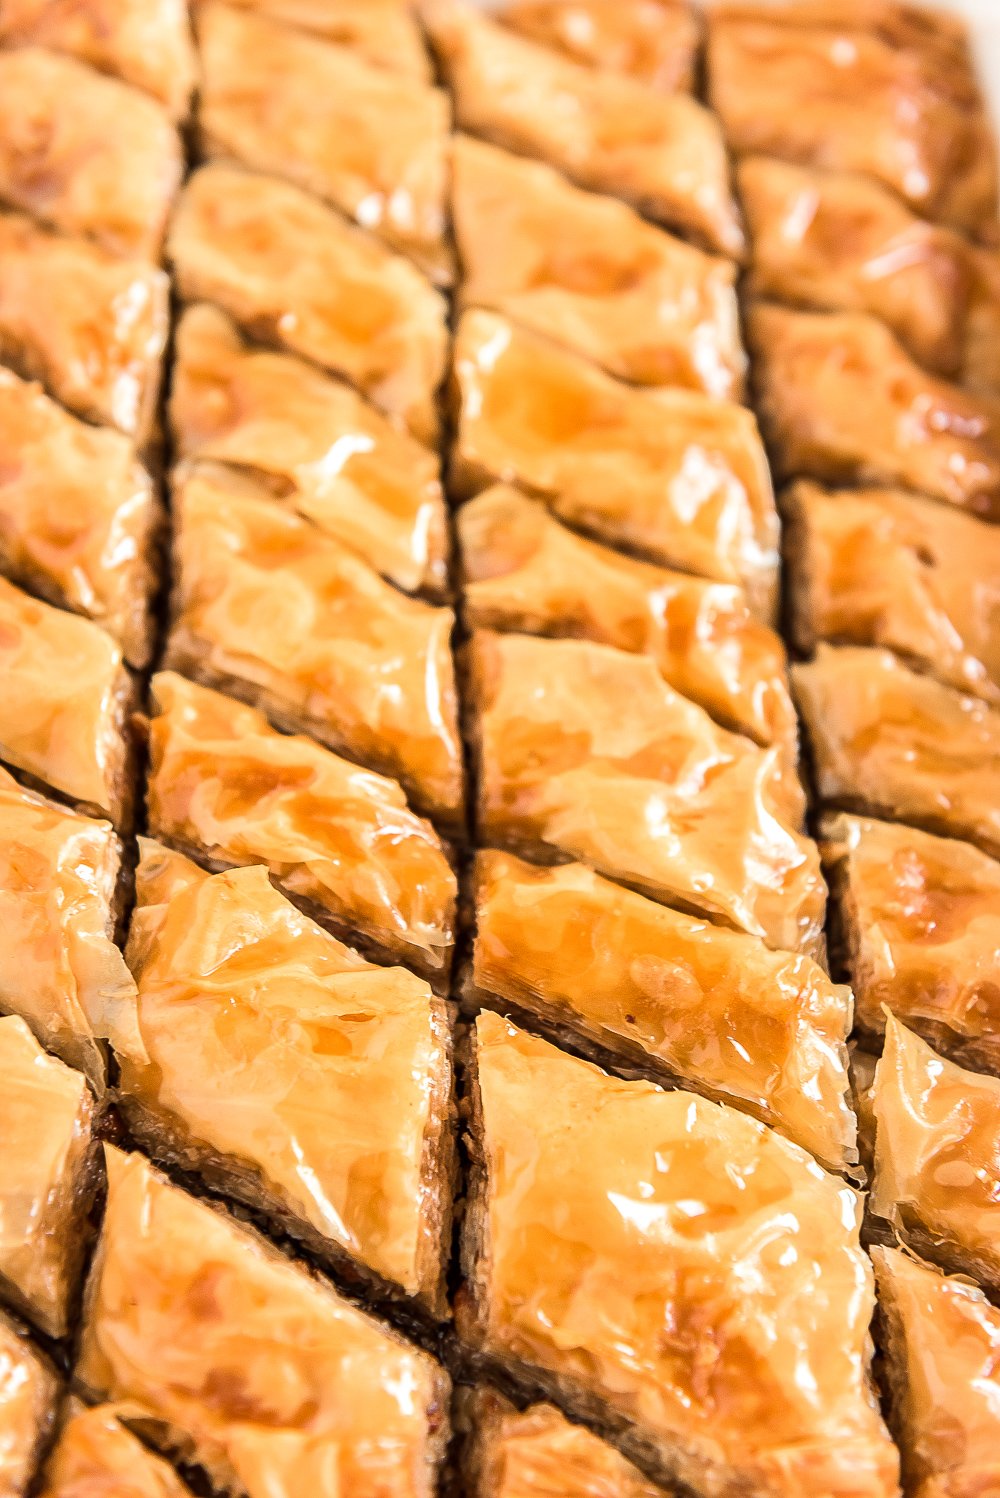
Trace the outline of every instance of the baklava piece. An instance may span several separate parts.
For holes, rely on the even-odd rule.
[[[191,1498],[190,1491],[167,1461],[156,1455],[120,1422],[118,1406],[104,1405],[88,1408],[71,1399],[54,1446],[46,1462],[42,1484],[37,1490],[39,1498]],[[123,1407],[121,1414],[127,1418],[129,1410]]]
[[[806,476],[829,482],[901,485],[1000,521],[1000,399],[977,395],[928,373],[913,361],[886,325],[864,314],[815,314],[758,303],[748,314],[748,338],[754,355],[762,424],[780,477]]]
[[[447,589],[448,533],[438,458],[344,384],[292,356],[248,346],[224,313],[204,303],[185,312],[177,329],[170,406],[171,425],[177,452],[183,457],[217,460],[249,472],[269,493],[354,550],[374,568],[404,589],[440,596]]]
[[[686,94],[664,95],[629,77],[584,66],[513,32],[459,0],[425,0],[420,9],[444,73],[454,93],[458,125],[505,148],[548,161],[584,187],[620,196],[651,218],[693,236],[710,249],[739,257],[746,245],[731,186],[725,144],[716,118]]]
[[[901,1450],[907,1492],[914,1498],[988,1498],[1000,1489],[1000,1313],[976,1287],[961,1279],[947,1277],[898,1250],[878,1246],[872,1249],[881,1313],[886,1329],[892,1424]]]
[[[799,832],[803,806],[802,786],[778,749],[765,750],[715,725],[704,711],[664,683],[651,659],[588,643],[481,632],[475,635],[468,651],[474,752],[478,760],[478,832],[484,841],[539,856],[570,855],[648,895],[764,938],[770,947],[814,952],[821,939],[825,894],[816,847]]]
[[[0,758],[36,781],[60,793],[81,809],[109,817],[119,828],[127,825],[132,810],[131,758],[128,719],[135,698],[132,678],[124,666],[121,650],[104,631],[92,622],[38,601],[0,578]]]
[[[819,640],[887,647],[943,682],[997,703],[1000,695],[1000,528],[948,507],[903,492],[882,490],[828,492],[804,481],[788,491],[781,505],[786,519],[786,583],[794,642],[803,653],[811,654]]]
[[[823,1171],[804,1151],[746,1115],[688,1093],[616,1078],[514,1028],[493,1013],[478,1019],[472,1084],[474,1172],[464,1243],[465,1284],[459,1304],[459,1332],[487,1361],[557,1397],[568,1409],[615,1433],[619,1445],[662,1481],[677,1480],[698,1493],[797,1498],[805,1491],[896,1498],[899,1459],[882,1423],[869,1373],[873,1275],[859,1241],[861,1202],[850,1186]]]
[[[458,424],[452,476],[459,495],[468,496],[496,481],[515,483],[542,500],[562,518],[613,544],[621,544],[665,565],[745,587],[754,613],[771,621],[777,597],[778,523],[767,462],[754,415],[745,408],[684,389],[641,390],[612,379],[585,359],[490,312],[472,310],[463,315],[456,340],[454,377]]]
[[[915,824],[927,830],[969,840],[995,856],[1000,855],[1000,711],[909,669],[886,650],[821,646],[814,662],[792,666],[793,683],[811,747],[819,796],[825,803]]]
[[[409,598],[383,580],[360,559],[300,517],[262,498],[253,483],[225,468],[199,464],[174,485],[174,584],[165,665],[259,706],[281,727],[309,732],[329,746],[402,782],[417,806],[456,826],[463,807],[462,752],[457,730],[457,699],[451,650],[453,610]]]
[[[229,0],[232,4],[316,34],[326,40],[351,49],[371,62],[392,72],[425,82],[431,81],[431,67],[419,26],[412,13],[410,0]]]
[[[968,844],[893,824],[839,814],[825,818],[821,826],[821,851],[830,873],[841,948],[855,996],[857,1028],[871,1037],[884,1034],[886,1008],[939,1049],[964,1065],[1000,1075],[1000,865]]]
[[[159,256],[170,207],[182,175],[183,157],[179,137],[162,105],[120,81],[99,74],[75,58],[30,46],[0,53],[0,199],[38,217],[61,231],[91,237],[113,254],[155,261]]]
[[[586,65],[622,73],[663,92],[694,91],[702,28],[688,0],[516,0],[501,11],[503,24]]]
[[[416,261],[435,281],[447,284],[453,277],[452,254],[447,240],[446,185],[450,107],[444,92],[384,71],[357,54],[260,15],[211,0],[198,11],[201,70],[199,129],[206,152],[288,179],[330,203]]]
[[[615,1065],[640,1068],[660,1081],[680,1080],[700,1093],[753,1114],[810,1151],[830,1169],[841,1170],[856,1164],[855,1121],[849,1102],[846,1039],[851,1026],[851,994],[807,957],[769,950],[758,940],[673,911],[603,879],[578,863],[541,868],[496,850],[478,852],[474,870],[475,939],[462,990],[464,1003],[522,1015],[554,1037]]]
[[[265,863],[281,888],[318,920],[365,950],[406,962],[441,987],[446,986],[454,936],[456,880],[442,843],[429,824],[411,812],[399,784],[344,761],[307,738],[278,734],[256,710],[168,672],[153,677],[147,817],[151,832],[218,870],[250,863]]]
[[[1000,1287],[1000,1079],[970,1071],[943,1057],[889,1014],[886,1018],[885,1046],[875,1074],[873,1104],[876,1122],[875,1168],[869,1205],[874,1216],[892,1225],[896,1233],[920,1253],[949,1270],[967,1273],[996,1290]]]
[[[182,296],[188,300],[208,300],[221,306],[251,335],[305,357],[352,382],[380,408],[403,419],[417,437],[433,443],[440,432],[435,394],[445,374],[448,346],[445,301],[415,266],[296,186],[221,163],[211,163],[195,173],[182,194],[172,224],[168,248]]]
[[[820,168],[861,173],[883,182],[923,216],[976,234],[997,216],[997,162],[992,129],[961,36],[927,42],[928,29],[913,6],[900,23],[901,7],[869,4],[777,7],[739,1],[714,8],[709,24],[709,100],[720,115],[729,141],[738,153],[761,153]],[[924,34],[916,37],[909,23],[913,16]]]
[[[460,1418],[469,1430],[461,1455],[464,1498],[667,1498],[667,1490],[650,1482],[612,1446],[581,1425],[572,1424],[550,1404],[535,1404],[521,1411],[491,1388],[468,1390],[459,1403]]]
[[[0,1181],[0,1287],[17,1309],[55,1339],[65,1336],[68,1329],[69,1302],[76,1291],[85,1241],[80,1222],[87,1209],[92,1181],[91,1163],[92,1097],[83,1075],[43,1051],[22,1019],[14,1015],[0,1019],[0,1087],[4,1100]]]
[[[40,380],[60,403],[89,420],[114,427],[144,446],[154,435],[162,363],[169,325],[169,281],[163,271],[142,263],[117,259],[97,246],[45,230],[19,214],[1,214],[0,219],[0,357],[26,377]]]
[[[964,335],[962,380],[970,389],[996,397],[1000,395],[1000,253],[995,249],[978,250],[970,248],[971,288]]]
[[[0,1498],[25,1498],[35,1473],[37,1459],[48,1438],[54,1418],[59,1386],[55,1375],[21,1330],[0,1311]]]
[[[0,770],[0,927],[5,935],[0,947],[0,1012],[21,1016],[45,1046],[85,1073],[99,1092],[105,1084],[105,1057],[96,1037],[105,1034],[106,1016],[134,1004],[134,986],[114,940],[116,890],[122,848],[109,823],[90,820],[24,789]]]
[[[733,266],[651,226],[620,201],[579,190],[549,166],[519,157],[462,134],[454,139],[452,202],[457,245],[463,273],[459,294],[465,307],[487,307],[593,360],[617,377],[644,385],[674,385],[692,388],[723,399],[741,399],[747,362],[740,338]]]
[[[0,366],[0,569],[17,583],[102,625],[121,645],[129,664],[140,668],[148,663],[153,635],[150,601],[155,585],[153,566],[160,511],[149,475],[136,460],[132,444],[123,434],[77,421],[38,388]]]
[[[582,638],[652,657],[667,684],[701,704],[717,721],[762,743],[784,745],[793,761],[797,752],[797,722],[788,687],[786,651],[778,634],[752,616],[742,591],[732,584],[712,583],[645,563],[582,538],[553,518],[543,506],[507,486],[495,486],[464,506],[456,518],[462,570],[464,617],[473,625],[545,635]]]
[[[0,40],[6,46],[36,45],[73,56],[152,95],[165,105],[172,118],[182,118],[188,112],[196,68],[187,10],[184,0],[5,0],[0,15]]]
[[[159,1177],[142,1157],[108,1150],[108,1206],[88,1293],[78,1378],[85,1392],[128,1404],[130,1417],[173,1449],[181,1449],[206,1470],[216,1488],[257,1498],[280,1493],[336,1498],[342,1495],[431,1498],[447,1433],[448,1378],[437,1363],[293,1263],[255,1234]]]
[[[374,1277],[380,1291],[396,1285],[440,1316],[444,1309],[444,1247],[451,1237],[451,1076],[449,1031],[444,1001],[408,969],[373,966],[311,921],[273,888],[262,866],[209,875],[179,854],[143,839],[137,877],[137,900],[126,954],[137,984],[136,1044],[119,1051],[121,1106],[136,1138],[154,1154],[201,1172],[209,1184],[264,1211],[320,1255],[357,1280],[357,1263]]]

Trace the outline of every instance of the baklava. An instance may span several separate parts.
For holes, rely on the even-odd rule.
[[[689,0],[514,0],[500,12],[503,23],[526,36],[562,52],[578,62],[624,74],[663,92],[694,91],[701,39],[700,22]]]
[[[0,1310],[0,1498],[25,1498],[36,1469],[37,1459],[48,1440],[55,1413],[60,1385],[53,1371],[18,1326]]]
[[[294,25],[336,44],[350,48],[370,61],[394,73],[429,82],[431,77],[430,63],[419,26],[411,11],[409,0],[229,0],[232,5]]]
[[[43,1481],[37,1491],[40,1498],[117,1498],[191,1498],[191,1492],[167,1461],[154,1453],[126,1427],[120,1416],[127,1418],[129,1410],[112,1405],[99,1405],[90,1409],[73,1399],[68,1404],[57,1438],[45,1464]]]

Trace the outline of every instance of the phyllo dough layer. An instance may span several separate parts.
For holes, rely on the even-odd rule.
[[[664,92],[693,91],[702,29],[689,0],[514,0],[501,11],[504,24],[584,64],[623,73]]]
[[[395,73],[430,82],[431,68],[419,26],[412,12],[410,0],[229,0],[232,4],[313,33],[329,41],[352,49],[370,61]]]
[[[190,1498],[190,1490],[166,1461],[156,1455],[129,1431],[118,1417],[120,1407],[104,1405],[88,1408],[71,1399],[58,1436],[46,1463],[38,1498]],[[127,1417],[129,1411],[125,1408],[120,1412]]]
[[[36,1460],[47,1440],[54,1416],[59,1384],[52,1370],[17,1326],[0,1311],[0,1498],[24,1498],[35,1470]]]

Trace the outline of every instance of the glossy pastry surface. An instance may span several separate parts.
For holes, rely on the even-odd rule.
[[[54,1375],[24,1335],[0,1311],[0,1495],[4,1498],[23,1498],[35,1468],[36,1457],[47,1436],[58,1393],[58,1383]]]
[[[868,1377],[868,1326],[875,1300],[871,1267],[858,1242],[861,1202],[851,1187],[822,1171],[806,1153],[747,1116],[686,1093],[615,1079],[486,1013],[476,1022],[484,1179],[472,1222],[482,1228],[482,1255],[469,1265],[474,1308],[464,1315],[464,1333],[496,1354],[543,1370],[574,1402],[595,1397],[648,1440],[661,1468],[705,1494],[801,1495],[807,1482],[822,1493],[897,1495],[897,1455],[883,1427]]]
[[[170,418],[178,455],[222,461],[253,474],[280,501],[359,553],[369,564],[405,589],[443,591],[447,581],[447,526],[437,457],[347,386],[295,357],[247,345],[224,312],[202,303],[183,314],[176,332],[176,355],[171,384]]]
[[[462,750],[458,739],[456,690],[450,644],[454,612],[405,597],[352,554],[306,521],[260,497],[255,486],[227,469],[205,464],[178,478],[173,490],[175,587],[165,663],[262,707],[283,726],[307,730],[333,748],[401,781],[421,808],[456,820],[463,802]]]
[[[340,209],[393,246],[410,255],[437,281],[449,282],[453,268],[446,233],[446,176],[450,107],[444,92],[390,73],[355,53],[245,9],[210,0],[197,10],[202,72],[198,126],[207,151],[292,181]]]
[[[350,48],[370,61],[391,71],[425,81],[431,81],[431,67],[420,31],[408,0],[229,0],[232,4],[316,34],[328,41]]]
[[[769,619],[776,599],[778,524],[766,459],[754,416],[742,407],[681,389],[639,390],[614,380],[582,358],[491,313],[470,310],[459,325],[455,356],[458,430],[453,458],[453,480],[468,495],[495,481],[516,483],[548,504],[562,518],[667,565],[745,587],[755,612]]]
[[[440,840],[429,824],[410,811],[400,785],[337,757],[308,738],[280,735],[254,709],[165,671],[153,678],[148,815],[151,832],[218,866],[264,862],[283,889],[352,940],[362,939],[440,981],[447,971],[454,932],[456,880]]]
[[[972,393],[921,370],[882,323],[863,314],[807,314],[760,303],[749,311],[748,339],[755,357],[762,424],[781,477],[808,476],[828,482],[898,485],[956,504],[993,520],[1000,520],[1000,400]]]
[[[577,62],[625,74],[664,92],[693,91],[700,41],[700,25],[688,0],[515,0],[501,11],[504,24],[544,45],[559,50]]]
[[[812,750],[818,794],[825,801],[886,816],[975,843],[989,853],[1000,854],[1000,711],[909,669],[887,651],[821,646],[814,661],[792,666],[793,683]]]
[[[659,222],[691,235],[711,249],[739,257],[746,244],[731,187],[723,135],[713,114],[685,94],[665,95],[629,77],[579,64],[500,25],[461,0],[424,0],[420,10],[444,73],[453,90],[456,119],[461,127],[518,153],[547,160],[582,186],[622,197]]]
[[[603,879],[578,863],[541,869],[500,851],[480,851],[475,864],[476,931],[471,974],[471,997],[515,1005],[554,1028],[580,1034],[630,1063],[637,1062],[755,1115],[806,1148],[833,1170],[854,1162],[855,1122],[847,1099],[846,1040],[851,1024],[851,991],[835,983],[810,958],[770,950],[758,940],[667,909]]]
[[[145,665],[150,646],[149,598],[153,588],[151,547],[159,513],[149,476],[135,458],[132,444],[123,434],[94,427],[71,416],[37,386],[0,367],[0,568],[18,583],[101,624],[121,645],[131,665]]]
[[[446,304],[418,269],[367,233],[345,222],[341,215],[293,185],[221,163],[211,163],[195,172],[182,194],[171,227],[169,251],[181,293],[187,300],[207,300],[219,304],[254,337],[301,355],[351,381],[382,409],[402,418],[420,440],[434,441],[439,424],[434,394],[444,375],[447,355]]]
[[[524,851],[569,854],[657,899],[706,914],[728,926],[761,936],[773,947],[812,951],[820,936],[825,896],[816,847],[798,832],[803,808],[802,786],[777,749],[766,750],[715,725],[704,711],[665,684],[650,659],[583,642],[478,632],[470,651],[472,701],[479,715],[474,730],[478,754],[480,836]]]
[[[308,1493],[316,1498],[432,1498],[435,1464],[446,1436],[448,1378],[427,1354],[409,1346],[235,1222],[161,1179],[141,1157],[108,1150],[109,1201],[88,1299],[79,1376],[87,1391],[127,1403],[177,1440],[190,1440],[192,1454],[217,1482],[255,1498]]]
[[[100,1405],[91,1409],[71,1400],[65,1421],[46,1463],[43,1484],[38,1488],[39,1498],[190,1498],[190,1490],[166,1461],[157,1456],[122,1424],[113,1405]]]
[[[787,659],[780,636],[752,616],[742,591],[731,584],[713,583],[644,563],[581,537],[560,524],[543,506],[511,488],[497,485],[462,507],[455,518],[464,580],[463,610],[471,624],[540,634],[583,638],[652,657],[666,682],[705,707],[719,722],[764,744],[781,743],[796,757],[797,723],[787,684]]]
[[[644,385],[680,385],[723,398],[741,398],[747,361],[740,340],[733,266],[651,226],[620,201],[579,190],[549,166],[520,157],[464,135],[455,136],[452,149],[452,203],[462,276],[459,294],[464,305],[491,308],[597,362],[612,375]],[[657,10],[658,0],[639,0]]]

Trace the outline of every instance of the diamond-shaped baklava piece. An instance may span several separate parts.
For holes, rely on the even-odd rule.
[[[500,25],[461,0],[425,0],[420,8],[443,70],[453,90],[457,121],[463,128],[523,154],[545,159],[585,187],[619,195],[659,222],[693,235],[709,248],[740,256],[746,245],[730,183],[725,146],[716,117],[686,94],[664,95],[629,77],[581,65]]]
[[[93,1099],[83,1075],[43,1051],[23,1020],[14,1014],[0,1019],[0,1088],[4,1099],[2,1128],[3,1159],[0,1168],[0,1283],[19,1310],[56,1338],[66,1335],[71,1296],[75,1295],[85,1242],[81,1220],[89,1204]]]
[[[56,1376],[20,1329],[0,1311],[0,1495],[4,1498],[25,1498],[35,1473],[37,1460],[49,1437],[59,1390]]]
[[[426,982],[403,968],[374,967],[292,906],[259,866],[210,875],[176,853],[144,840],[137,876],[137,901],[126,955],[137,983],[136,1043],[119,1052],[121,1105],[136,1137],[156,1155],[202,1171],[208,1182],[265,1211],[314,1250],[356,1278],[354,1260],[384,1284],[397,1285],[439,1314],[443,1308],[444,1247],[450,1236],[451,1181],[450,1044],[444,1001],[434,997]]]
[[[0,759],[82,807],[107,816],[119,827],[128,823],[132,808],[131,755],[127,721],[135,695],[132,680],[123,663],[121,649],[94,623],[41,602],[0,578]]]
[[[401,417],[420,439],[434,441],[440,428],[435,394],[445,372],[448,342],[445,302],[415,266],[296,186],[221,163],[211,163],[195,173],[182,193],[170,232],[169,249],[181,293],[186,299],[215,301],[251,334],[283,347],[349,379],[384,410]]]
[[[945,1276],[897,1250],[878,1246],[872,1250],[881,1312],[887,1333],[887,1374],[894,1431],[901,1449],[907,1492],[914,1498],[988,1498],[1000,1488],[1000,1314],[970,1282]]]
[[[493,1364],[553,1393],[574,1412],[596,1419],[663,1479],[677,1478],[698,1493],[797,1498],[805,1491],[896,1498],[898,1458],[881,1421],[868,1370],[874,1290],[871,1266],[858,1241],[862,1202],[848,1185],[823,1171],[806,1152],[746,1115],[683,1091],[665,1092],[647,1082],[621,1081],[486,1013],[477,1022],[472,1099],[474,1171],[464,1246],[466,1284],[460,1304],[460,1332]]]
[[[816,847],[799,832],[803,802],[801,785],[779,749],[764,749],[715,725],[703,710],[665,684],[651,659],[588,643],[481,632],[475,634],[469,653],[473,743],[478,762],[478,829],[483,840],[539,855],[569,854],[656,899],[703,913],[726,925],[764,938],[771,947],[815,951],[821,936],[825,894]]]
[[[282,727],[309,732],[329,746],[402,782],[417,805],[457,825],[463,802],[463,777],[451,643],[453,610],[409,598],[387,583],[351,552],[305,520],[261,497],[255,486],[229,469],[201,464],[174,484],[174,587],[165,664],[259,706]]]
[[[864,314],[815,314],[759,304],[750,309],[747,334],[755,356],[761,418],[778,473],[784,477],[809,476],[823,481],[899,485],[966,508],[996,520],[1000,519],[1000,400],[973,393],[930,374],[915,363],[885,324]]]
[[[452,254],[447,240],[446,187],[450,107],[444,92],[389,73],[348,49],[335,46],[263,16],[211,0],[198,10],[201,69],[199,128],[207,153],[239,160],[249,167],[283,177],[316,194],[418,262],[437,282],[452,279]]]
[[[181,456],[218,460],[250,472],[275,497],[360,554],[375,569],[409,591],[443,592],[447,584],[447,523],[437,457],[350,388],[295,357],[246,345],[226,314],[204,303],[185,312],[177,328],[170,408],[174,440]]]
[[[36,1490],[40,1498],[113,1498],[191,1498],[190,1491],[167,1461],[155,1454],[122,1424],[117,1405],[102,1405],[89,1408],[72,1399],[66,1407],[63,1424],[45,1465],[43,1483]],[[121,1408],[121,1415],[128,1417],[128,1409]]]
[[[885,1047],[876,1070],[872,1099],[876,1123],[874,1176],[870,1200],[871,1213],[889,1223],[912,1246],[946,1268],[965,1272],[996,1289],[1000,1288],[1000,1079],[968,1070],[944,1058],[890,1014],[886,1016]]]
[[[756,614],[770,618],[776,600],[778,525],[765,453],[753,414],[739,406],[684,389],[640,390],[613,379],[581,357],[488,311],[469,311],[460,322],[455,353],[455,380],[459,422],[452,469],[458,490],[467,496],[495,481],[515,483],[546,502],[559,516],[609,541],[643,553],[658,562],[745,587]]]
[[[792,666],[793,682],[811,747],[818,793],[823,802],[914,823],[931,831],[967,839],[995,855],[1000,854],[1000,711],[911,670],[886,650],[821,646],[814,661]]]
[[[894,824],[843,815],[826,817],[821,826],[821,851],[830,871],[843,953],[855,994],[857,1027],[872,1036],[884,1033],[886,1007],[943,1052],[974,1068],[1000,1074],[1000,864],[965,843]]]
[[[723,398],[741,397],[747,360],[741,345],[732,263],[705,253],[644,222],[632,209],[615,199],[579,190],[548,165],[523,158],[460,134],[454,140],[452,201],[457,245],[463,272],[460,295],[464,307],[489,307],[591,359],[616,376],[643,385],[680,385]]]
[[[40,388],[0,366],[0,571],[49,600],[96,620],[120,643],[130,664],[140,667],[147,663],[152,645],[151,595],[154,589],[153,564],[160,509],[149,476],[136,460],[131,442],[123,434],[78,421],[43,393]]]
[[[127,1403],[131,1417],[204,1466],[217,1487],[259,1498],[281,1493],[337,1498],[345,1494],[431,1498],[447,1433],[448,1378],[438,1364],[228,1217],[160,1178],[141,1156],[108,1151],[108,1205],[87,1299],[78,1378],[84,1391]]]
[[[0,53],[0,198],[66,232],[92,237],[114,254],[158,259],[170,206],[181,178],[183,159],[179,138],[161,104],[117,80],[103,76],[71,57],[31,46]]]
[[[342,46],[349,47],[368,60],[393,72],[426,81],[431,79],[430,61],[409,0],[229,0],[243,8],[301,28]]]
[[[781,743],[795,757],[797,736],[795,712],[788,689],[786,655],[780,636],[752,616],[741,590],[731,584],[713,583],[645,563],[582,538],[558,522],[543,506],[511,488],[495,485],[458,511],[457,528],[464,581],[463,611],[472,625],[547,635],[583,638],[652,657],[668,684],[701,704],[721,723],[764,744]]]
[[[542,44],[559,50],[580,63],[625,74],[662,91],[694,90],[701,34],[700,24],[688,0],[515,0],[501,11],[503,23]]]
[[[491,849],[477,854],[474,875],[475,940],[462,991],[465,1003],[521,1013],[553,1035],[626,1067],[639,1066],[662,1080],[681,1079],[699,1092],[752,1113],[813,1153],[828,1167],[841,1170],[855,1163],[855,1121],[849,1104],[846,1041],[851,1024],[851,994],[807,957],[768,949],[759,940],[671,910],[611,883],[577,863],[543,868]]]
[[[283,890],[339,935],[412,966],[441,986],[446,984],[454,933],[456,881],[441,841],[428,823],[412,813],[398,784],[343,760],[308,739],[277,733],[256,710],[168,672],[153,677],[148,818],[151,832],[217,869],[250,863],[264,863]]]

